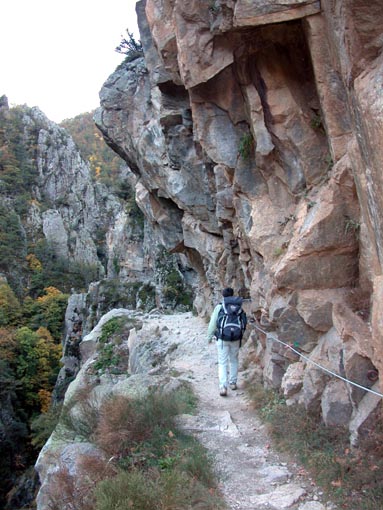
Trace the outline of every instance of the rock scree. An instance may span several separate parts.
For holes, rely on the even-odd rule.
[[[337,508],[332,504],[321,502],[322,492],[302,469],[292,461],[273,451],[267,432],[249,403],[244,388],[245,382],[244,371],[240,369],[237,391],[228,390],[228,397],[220,397],[218,390],[218,376],[217,355],[215,342],[207,343],[207,321],[188,313],[154,317],[162,331],[167,328],[167,341],[177,344],[177,349],[173,350],[169,361],[170,367],[191,384],[198,399],[198,407],[195,415],[184,415],[179,418],[180,426],[200,440],[214,460],[220,488],[229,508],[235,510],[279,510],[283,509],[302,510],[333,510]]]

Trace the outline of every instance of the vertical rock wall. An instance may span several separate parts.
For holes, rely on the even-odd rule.
[[[249,313],[263,331],[253,328],[248,344],[263,369],[264,384],[277,388],[282,385],[290,403],[299,402],[321,414],[326,423],[345,425],[358,422],[358,430],[379,402],[378,396],[365,415],[359,413],[367,393],[330,377],[274,339],[284,342],[321,365],[364,386],[378,388],[377,377],[382,366],[381,306],[382,283],[381,166],[383,125],[381,28],[383,19],[380,2],[322,0],[290,2],[231,0],[202,1],[142,0],[136,4],[145,57],[126,63],[108,79],[101,91],[101,107],[95,119],[107,142],[124,158],[136,176],[136,199],[162,244],[181,255],[200,277],[195,305],[202,314],[210,311],[223,286],[230,285],[250,299]]]

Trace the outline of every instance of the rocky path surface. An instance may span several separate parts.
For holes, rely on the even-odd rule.
[[[197,437],[207,448],[213,457],[220,482],[220,487],[230,509],[235,510],[280,510],[284,509],[299,510],[334,510],[333,506],[321,502],[321,492],[297,465],[273,451],[266,431],[247,401],[240,372],[237,392],[228,390],[228,397],[220,397],[218,393],[217,358],[215,342],[208,344],[206,338],[207,325],[204,320],[187,313],[176,315],[157,317],[161,329],[166,331],[171,342],[176,342],[178,347],[171,356],[170,363],[171,367],[191,383],[199,399],[198,411],[195,416],[186,415],[181,418],[182,426]]]

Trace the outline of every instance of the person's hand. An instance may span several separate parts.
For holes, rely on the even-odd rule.
[[[213,339],[213,337],[212,336],[208,337],[207,341],[208,339],[208,344],[212,343]]]

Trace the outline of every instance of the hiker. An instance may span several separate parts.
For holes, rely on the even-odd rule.
[[[229,385],[232,390],[237,390],[238,360],[239,351],[243,334],[246,328],[247,321],[246,314],[242,309],[242,298],[234,296],[234,292],[232,288],[226,288],[222,291],[223,301],[215,307],[209,323],[207,337],[210,344],[215,336],[217,340],[218,362],[219,392],[221,396],[227,396],[228,378],[228,370],[229,372]]]

